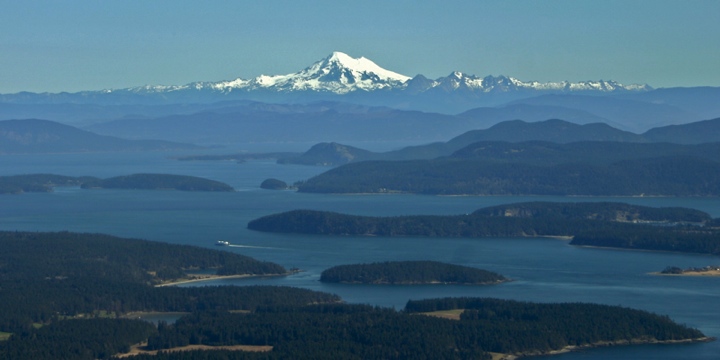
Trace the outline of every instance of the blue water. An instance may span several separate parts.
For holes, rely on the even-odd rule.
[[[267,160],[237,164],[233,162],[182,162],[169,159],[167,153],[131,154],[0,155],[0,175],[43,172],[70,175],[90,175],[104,177],[142,172],[159,172],[201,176],[229,183],[239,191],[232,193],[195,193],[172,191],[82,190],[74,187],[58,188],[55,192],[0,196],[0,230],[103,232],[121,236],[222,249],[302,269],[301,273],[281,278],[224,280],[205,283],[243,286],[254,284],[295,286],[338,294],[349,302],[402,308],[408,300],[450,296],[480,296],[544,302],[591,302],[632,307],[668,315],[676,321],[698,328],[710,336],[720,336],[720,278],[662,277],[647,274],[670,265],[682,267],[703,266],[720,263],[719,257],[670,253],[595,249],[570,246],[566,241],[554,239],[447,239],[314,236],[259,233],[246,230],[247,222],[260,216],[293,209],[316,209],[370,215],[433,214],[462,214],[487,206],[519,201],[620,201],[650,206],[684,206],[700,209],[720,218],[720,198],[454,197],[439,197],[394,194],[378,195],[320,195],[261,190],[257,185],[266,178],[273,177],[290,183],[308,178],[327,169],[319,167],[281,166]],[[488,287],[431,285],[425,286],[383,286],[324,284],[318,281],[321,271],[333,265],[386,260],[434,260],[477,267],[498,272],[514,280],[509,283]],[[554,356],[557,359],[720,359],[720,342],[686,345],[654,345],[595,349]],[[220,239],[229,241],[234,246],[219,248],[213,244]]]

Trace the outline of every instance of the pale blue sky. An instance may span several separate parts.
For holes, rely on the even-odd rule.
[[[92,0],[58,1],[0,0],[0,93],[95,90],[155,84],[176,85],[197,81],[216,81],[295,72],[338,50],[355,57],[365,56],[383,67],[410,76],[420,73],[434,79],[456,70],[480,76],[505,75],[525,80],[551,81],[614,80],[624,83],[646,83],[656,87],[687,86],[720,86],[720,0],[669,1],[657,0],[478,1],[403,1],[340,1],[280,1]]]

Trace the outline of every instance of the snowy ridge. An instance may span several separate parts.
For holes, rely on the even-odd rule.
[[[487,76],[483,78],[458,72],[454,72],[446,77],[431,81],[426,90],[437,88],[447,91],[466,90],[477,92],[503,92],[523,90],[550,91],[566,92],[567,91],[597,91],[601,92],[624,91],[647,91],[653,89],[645,84],[640,84],[624,85],[614,81],[587,81],[572,83],[567,81],[555,82],[548,82],[544,83],[535,81],[524,82],[515,78],[502,76],[495,77],[491,76]]]
[[[249,92],[259,90],[283,93],[300,92],[321,92],[343,94],[360,91],[370,92],[378,90],[406,90],[413,79],[409,77],[383,68],[365,57],[355,58],[341,52],[333,52],[331,55],[298,72],[284,75],[262,75],[250,80],[239,78],[234,80],[215,82],[197,82],[184,85],[170,86],[145,86],[119,90],[137,93],[165,93],[191,90],[227,93],[238,91]],[[454,72],[449,75],[435,80],[429,80],[419,75],[415,78],[423,78],[412,86],[412,92],[419,93],[430,91],[441,91],[448,92],[463,91],[476,93],[505,92],[527,90],[563,92],[588,91],[603,92],[626,91],[644,91],[653,90],[650,86],[643,84],[624,85],[614,81],[586,81],[573,83],[565,81],[544,83],[535,81],[525,82],[512,77],[494,76],[479,77],[459,72]],[[105,90],[109,93],[114,90]]]

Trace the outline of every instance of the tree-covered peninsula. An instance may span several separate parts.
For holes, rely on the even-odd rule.
[[[582,303],[536,303],[486,298],[441,298],[443,299],[409,300],[404,311],[409,314],[428,313],[452,310],[461,310],[460,323],[476,336],[490,340],[489,344],[482,345],[488,351],[522,356],[529,355],[538,355],[563,349],[584,348],[597,346],[650,343],[660,342],[709,341],[700,331],[673,322],[667,317],[643,311],[616,306]],[[499,333],[507,335],[514,340],[508,341],[496,341],[492,336]]]
[[[0,299],[4,309],[0,313],[0,331],[12,332],[29,329],[33,323],[40,324],[50,323],[59,318],[107,312],[117,314],[138,311],[189,311],[212,308],[220,308],[241,310],[274,303],[296,303],[289,298],[283,300],[288,292],[234,287],[183,288],[179,287],[155,287],[160,284],[186,279],[199,270],[224,275],[267,276],[288,274],[288,270],[277,264],[260,261],[236,253],[187,246],[113,237],[108,235],[61,232],[53,233],[18,232],[0,232],[0,281],[2,288]],[[291,295],[302,303],[338,300],[327,296],[304,295],[305,290],[298,289]]]
[[[546,354],[572,347],[591,347],[597,345],[708,341],[702,332],[673,322],[667,317],[621,307],[589,304],[540,304],[494,299],[476,299],[460,298],[408,302],[404,311],[360,305],[336,304],[315,305],[300,307],[266,307],[247,314],[238,314],[223,312],[203,312],[184,317],[172,325],[159,327],[158,334],[149,338],[147,348],[158,350],[193,344],[201,344],[214,346],[240,344],[273,347],[270,352],[234,354],[226,351],[215,357],[197,352],[183,357],[164,352],[159,358],[142,355],[136,359],[180,359],[201,357],[205,359],[481,359],[491,360],[491,352],[521,356]],[[463,311],[458,320],[420,315],[442,309],[455,309]]]
[[[485,270],[464,266],[431,261],[392,261],[386,262],[363,264],[341,265],[324,270],[321,274],[320,281],[334,283],[381,284],[449,284],[480,285],[497,284],[509,280],[500,274]]]
[[[460,237],[507,237],[552,236],[573,237],[571,244],[579,245],[716,254],[720,254],[720,229],[717,225],[717,220],[698,210],[683,208],[656,208],[612,202],[584,202],[570,203],[533,202],[502,205],[480,209],[470,214],[437,216],[425,215],[385,217],[360,216],[313,210],[297,210],[267,216],[248,222],[248,229],[272,232],[341,235]]]
[[[29,174],[26,175],[0,176],[0,194],[17,194],[27,192],[52,192],[55,187],[79,186],[84,189],[103,188],[128,189],[172,190],[193,191],[221,191],[230,192],[235,190],[229,185],[218,181],[192,176],[164,174],[136,174],[103,179],[87,176],[76,177],[50,174]]]
[[[90,359],[107,358],[119,352],[127,351],[131,345],[145,340],[158,330],[149,323],[120,319],[125,314],[139,312],[191,312],[213,310],[236,310],[249,311],[268,306],[296,306],[321,303],[337,302],[341,299],[334,295],[296,288],[260,286],[238,287],[159,287],[155,285],[187,278],[194,272],[202,270],[228,275],[267,276],[288,274],[282,266],[225,251],[123,238],[100,234],[15,232],[0,232],[0,304],[0,332],[13,334],[5,341],[0,341],[0,359]]]

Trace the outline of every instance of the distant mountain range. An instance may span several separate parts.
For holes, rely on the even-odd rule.
[[[0,95],[0,119],[43,118],[77,126],[98,125],[94,130],[105,134],[105,128],[130,132],[123,135],[137,139],[150,137],[179,141],[266,141],[270,133],[259,131],[263,126],[252,122],[278,122],[280,141],[338,141],[361,140],[367,129],[358,132],[358,138],[340,137],[326,129],[340,123],[344,126],[353,121],[366,122],[373,128],[384,115],[391,126],[397,126],[389,134],[402,133],[402,137],[392,140],[433,139],[417,129],[429,126],[436,139],[445,138],[473,129],[485,128],[506,120],[540,121],[550,119],[562,119],[581,124],[603,122],[620,129],[641,132],[654,127],[692,122],[720,117],[720,88],[708,87],[655,89],[645,84],[626,85],[610,80],[574,82],[562,81],[548,82],[526,81],[507,76],[477,76],[455,71],[444,77],[430,79],[422,75],[411,77],[383,68],[367,58],[353,58],[341,52],[335,53],[297,72],[284,75],[263,75],[250,79],[196,82],[183,85],[151,85],[122,89],[68,93],[21,93]],[[190,130],[177,129],[177,136],[166,136],[160,132],[168,129],[163,122],[188,124]],[[179,133],[198,133],[198,120],[208,121],[208,128],[218,127],[218,134],[212,134],[212,129],[200,129],[201,139],[191,139]],[[390,123],[390,119],[407,119],[412,117],[419,119],[407,128],[402,126],[405,120]],[[309,131],[323,137],[311,138],[298,136]],[[303,120],[308,122],[303,131],[298,128]],[[281,133],[283,128],[291,133],[286,137]],[[99,125],[111,121],[117,122],[111,125]],[[218,123],[233,123],[232,127]],[[122,127],[117,121],[127,122]],[[361,130],[356,124],[353,131]]]
[[[61,153],[94,152],[178,150],[199,149],[198,146],[167,141],[155,140],[127,140],[109,136],[103,136],[55,122],[46,120],[28,119],[24,120],[12,120],[0,121],[0,154],[17,153]]]
[[[440,92],[501,93],[524,91],[557,92],[639,92],[652,90],[651,86],[644,84],[623,85],[615,81],[596,81],[570,82],[566,81],[552,82],[522,81],[513,77],[501,76],[491,76],[479,77],[456,71],[452,72],[447,76],[432,80],[422,75],[411,77],[382,68],[370,60],[363,57],[353,58],[343,52],[334,52],[327,57],[298,72],[285,75],[261,75],[252,79],[239,78],[227,81],[209,82],[196,82],[183,85],[150,85],[116,90],[88,91],[72,94],[56,94],[52,97],[56,101],[64,97],[80,96],[89,99],[103,96],[118,95],[116,101],[121,102],[123,97],[130,95],[161,95],[171,97],[178,94],[201,93],[210,93],[225,94],[260,91],[286,94],[308,92],[343,94],[359,92],[390,91],[406,91],[413,94],[417,94],[436,91]],[[31,94],[21,94],[27,98]]]
[[[380,67],[372,61],[363,57],[353,58],[342,52],[334,52],[327,57],[298,72],[285,75],[276,75],[272,76],[262,75],[252,79],[237,79],[229,81],[211,82],[199,82],[176,86],[144,86],[116,91],[108,90],[107,94],[113,92],[143,94],[168,94],[185,91],[205,91],[223,93],[264,91],[283,94],[310,92],[340,94],[383,91],[407,92],[414,95],[435,92],[449,93],[457,92],[480,94],[487,93],[506,93],[522,91],[557,92],[598,92],[602,93],[652,90],[650,86],[643,84],[624,85],[614,81],[587,81],[574,83],[565,81],[543,83],[535,81],[525,82],[512,77],[500,76],[479,77],[456,71],[445,77],[431,80],[422,75],[418,75],[412,78]]]
[[[112,135],[130,139],[162,139],[171,141],[212,144],[247,142],[321,142],[334,141],[344,143],[364,141],[414,141],[421,142],[442,141],[471,130],[486,129],[501,122],[520,119],[526,122],[534,122],[552,119],[561,119],[577,124],[606,123],[617,129],[639,133],[655,127],[706,120],[667,105],[646,103],[638,101],[603,97],[552,95],[544,99],[534,98],[527,99],[529,103],[515,103],[500,107],[485,107],[477,108],[455,115],[451,115],[327,101],[304,104],[272,104],[256,102],[238,102],[226,103],[215,109],[189,114],[181,114],[156,117],[130,117],[89,125],[84,129],[101,134]],[[595,111],[605,116],[600,116],[590,111]]]
[[[313,165],[336,165],[365,160],[393,160],[430,159],[451,154],[471,144],[483,141],[498,141],[509,142],[540,141],[563,143],[583,141],[625,142],[634,143],[666,142],[681,144],[694,144],[720,142],[720,118],[692,123],[654,128],[642,134],[637,134],[617,129],[603,123],[577,124],[557,119],[535,122],[517,120],[501,122],[487,129],[468,131],[445,142],[436,142],[379,153],[341,144],[321,142],[300,156],[293,156],[289,153],[279,153],[271,156],[280,157],[279,162]],[[259,139],[258,132],[267,131],[268,140],[280,141],[293,131],[302,136],[311,136],[313,131],[323,127],[323,123],[331,124],[336,134],[362,132],[369,138],[393,140],[408,135],[421,136],[429,131],[444,134],[444,129],[455,125],[468,124],[453,117],[445,116],[423,120],[425,113],[400,111],[389,109],[368,109],[364,112],[358,112],[362,107],[348,106],[356,111],[341,121],[311,111],[285,126],[251,113],[247,115],[257,127],[250,134],[240,129],[248,123],[219,118],[214,120],[209,114],[206,118],[189,117],[186,123],[177,122],[176,116],[165,121],[137,120],[137,124],[145,124],[153,127],[125,127],[125,121],[105,125],[117,125],[116,129],[104,127],[104,131],[121,135],[136,132],[151,133],[168,137],[186,137],[201,141],[205,130],[208,134],[224,130],[228,132],[227,140],[240,139],[248,140]],[[81,152],[181,150],[201,149],[202,147],[186,143],[160,140],[129,140],[112,136],[106,136],[47,120],[27,119],[0,121],[0,153],[48,153]],[[205,156],[195,155],[188,159],[205,159]],[[231,159],[233,155],[222,155],[222,159]],[[264,154],[254,154],[248,158],[255,158]],[[342,113],[331,112],[336,117]],[[329,139],[331,134],[323,133]],[[412,126],[421,123],[425,126]]]

